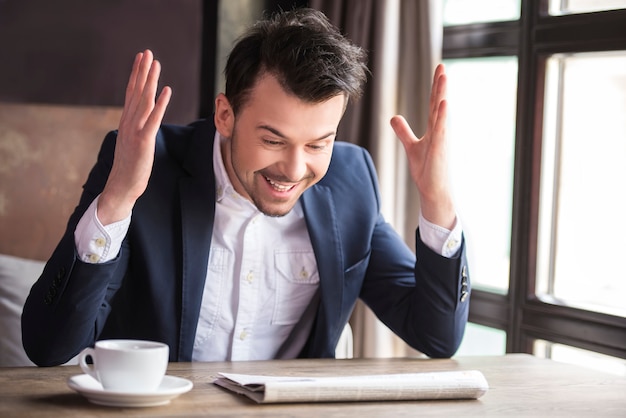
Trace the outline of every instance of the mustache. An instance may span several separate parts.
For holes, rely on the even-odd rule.
[[[293,179],[281,174],[274,173],[268,170],[260,170],[256,172],[256,173],[264,177],[276,182],[283,183],[299,183],[306,180],[313,178],[314,174],[309,172],[304,176],[298,179]]]

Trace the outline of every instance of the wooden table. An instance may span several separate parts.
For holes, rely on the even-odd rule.
[[[473,416],[488,417],[571,417],[575,416],[626,417],[626,378],[592,371],[523,354],[513,354],[504,356],[465,357],[441,360],[421,359],[290,360],[257,362],[191,363],[170,363],[167,374],[191,379],[195,387],[166,405],[146,408],[119,408],[94,405],[66,385],[67,378],[82,373],[77,366],[9,368],[0,369],[0,417],[89,417],[122,416],[199,416],[344,417],[361,418],[365,417],[434,416],[459,417]],[[490,385],[489,391],[480,400],[376,402],[259,405],[243,397],[226,391],[211,383],[218,372],[306,376],[411,373],[434,371],[473,369],[482,371]]]

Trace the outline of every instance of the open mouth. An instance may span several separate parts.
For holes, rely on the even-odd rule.
[[[289,185],[287,185],[281,184],[273,180],[266,176],[263,176],[266,180],[276,191],[281,192],[287,192],[294,188],[296,186],[295,184]]]

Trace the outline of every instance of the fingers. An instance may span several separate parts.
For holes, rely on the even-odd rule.
[[[402,115],[396,115],[391,118],[390,123],[394,131],[407,150],[411,143],[419,141],[419,140],[406,120]]]
[[[433,83],[429,100],[429,111],[426,131],[421,138],[417,137],[404,117],[400,115],[393,116],[390,122],[396,134],[407,150],[412,143],[423,141],[428,144],[434,143],[438,144],[442,142],[444,137],[447,113],[447,103],[446,98],[447,81],[444,66],[440,63],[436,68],[433,78]]]
[[[170,87],[166,86],[163,89],[156,102],[153,110],[149,116],[145,124],[145,127],[150,130],[156,132],[160,125],[163,118],[171,97],[172,91]]]
[[[445,131],[447,114],[447,101],[444,99],[439,102],[437,113],[437,117],[434,124],[433,129],[433,136],[437,138],[442,138]]]
[[[150,72],[154,61],[152,52],[149,50],[137,54],[133,67],[127,88],[127,93],[125,99],[125,106],[131,111],[135,110],[142,97],[148,76]]]
[[[131,74],[130,74],[125,94],[125,103],[129,103],[135,88],[135,85],[139,66],[141,62],[143,57],[143,52],[139,52],[135,57],[132,68]]]
[[[156,60],[152,60],[147,68],[145,75],[145,81],[141,90],[137,89],[137,98],[139,101],[136,108],[137,116],[137,122],[142,126],[150,116],[154,109],[158,83],[161,71],[161,67],[160,62]]]
[[[123,125],[128,128],[129,132],[135,132],[143,129],[145,124],[150,120],[151,127],[156,129],[163,117],[171,95],[171,88],[164,88],[157,102],[156,98],[158,85],[161,69],[160,61],[154,59],[153,53],[148,49],[136,55],[126,91],[124,110],[120,124],[120,130]]]
[[[436,102],[437,99],[445,98],[446,90],[446,80],[445,69],[443,64],[439,64],[436,68],[435,73],[433,77],[433,83],[431,93],[431,101],[433,98]]]
[[[433,83],[429,103],[429,113],[428,124],[427,128],[429,132],[435,129],[435,125],[440,121],[440,117],[439,113],[442,101],[444,101],[446,96],[447,81],[443,64],[439,64],[436,68],[433,78]]]

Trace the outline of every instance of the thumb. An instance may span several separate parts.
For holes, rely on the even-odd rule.
[[[391,118],[390,123],[394,131],[405,147],[407,147],[413,143],[419,141],[419,139],[414,133],[412,129],[404,117],[400,115],[396,115]]]

